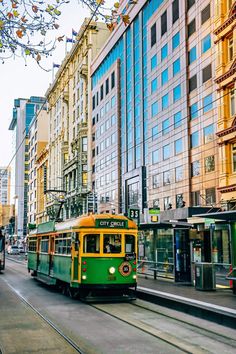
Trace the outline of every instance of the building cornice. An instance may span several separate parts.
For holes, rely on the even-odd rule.
[[[216,133],[216,134],[218,137],[222,137],[227,135],[236,131],[236,128],[235,121],[232,126],[221,131]]]
[[[236,59],[235,59],[230,68],[228,71],[217,78],[215,80],[216,83],[219,84],[227,79],[231,76],[233,76],[236,72]],[[236,76],[234,76],[232,81],[235,81],[236,80]]]
[[[226,28],[234,22],[236,18],[236,3],[235,3],[229,13],[229,18],[224,21],[220,26],[215,29],[213,33],[216,35],[218,35]],[[220,40],[219,38],[217,41]]]
[[[222,193],[226,193],[234,191],[236,191],[236,184],[232,184],[232,185],[221,187],[216,188],[219,190],[217,191],[220,191]]]

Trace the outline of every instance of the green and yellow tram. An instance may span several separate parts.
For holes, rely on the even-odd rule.
[[[68,293],[73,296],[78,295],[82,298],[89,300],[95,297],[108,299],[116,297],[123,299],[134,299],[137,282],[137,256],[137,226],[133,221],[121,215],[100,214],[94,215],[82,216],[68,221],[57,223],[51,221],[38,225],[37,229],[32,231],[28,238],[28,269],[36,278],[47,283],[59,286],[63,291]]]
[[[1,229],[0,231],[0,272],[5,269],[5,239],[4,235],[2,235]]]

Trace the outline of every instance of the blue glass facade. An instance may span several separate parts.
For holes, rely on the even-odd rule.
[[[147,60],[148,52],[148,32],[147,23],[151,17],[163,2],[165,0],[149,0],[146,4],[114,46],[109,52],[92,76],[92,90],[96,87],[102,78],[116,61],[120,59],[120,75],[121,131],[121,166],[122,176],[132,170],[139,168],[147,163],[148,149],[148,144],[147,140],[148,132],[148,64]],[[154,66],[159,65],[154,57],[153,62]]]

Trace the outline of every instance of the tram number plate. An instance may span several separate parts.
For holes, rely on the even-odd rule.
[[[125,260],[128,261],[136,259],[136,254],[134,253],[130,253],[132,254],[126,254],[125,256]]]
[[[108,280],[116,280],[116,276],[112,275],[109,275],[108,278]]]

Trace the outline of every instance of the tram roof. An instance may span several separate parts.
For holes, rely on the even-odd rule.
[[[85,215],[59,223],[49,222],[38,225],[37,232],[37,233],[58,232],[66,230],[69,230],[81,228],[95,228],[96,226],[96,221],[102,220],[111,221],[127,221],[127,228],[130,229],[137,229],[137,227],[136,223],[132,220],[122,215],[102,214],[91,214],[89,215]],[[118,229],[120,227],[116,226],[118,227],[113,227]]]

